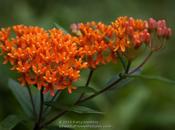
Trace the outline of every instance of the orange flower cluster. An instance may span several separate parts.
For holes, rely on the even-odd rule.
[[[120,51],[125,52],[126,48],[133,46],[136,48],[140,47],[142,44],[143,43],[149,43],[150,41],[150,34],[148,32],[147,28],[146,24],[147,25],[145,21],[138,19],[133,19],[131,16],[130,18],[126,17],[119,17],[115,22],[111,22],[113,23],[109,26],[112,26],[112,30],[111,31],[113,32],[111,38],[112,39],[113,39],[111,47],[116,51]]]
[[[101,63],[104,64],[108,62],[112,61],[116,59],[116,52],[124,53],[127,49],[132,48],[138,49],[140,46],[144,44],[148,45],[150,44],[152,39],[151,34],[154,30],[158,31],[156,32],[159,38],[160,37],[167,38],[171,36],[171,29],[166,26],[166,24],[165,20],[162,20],[156,21],[152,18],[147,21],[144,21],[140,19],[135,19],[131,17],[125,17],[127,16],[123,17],[119,17],[113,22],[109,25],[106,25],[100,22],[99,23],[93,22],[74,24],[71,25],[72,33],[76,35],[78,37],[79,41],[79,50],[84,57],[85,57],[89,67],[94,68]]]
[[[108,46],[109,42],[106,37],[108,32],[110,31],[108,27],[104,24],[100,22],[99,23],[93,22],[89,22],[85,24],[82,23],[78,24],[72,24],[71,27],[73,33],[77,35],[78,35],[79,42],[78,47],[79,45],[79,52],[81,56],[83,56],[88,63],[88,67],[93,68],[94,68],[99,64],[104,64],[110,61],[112,60],[110,59],[115,59],[115,56],[112,50],[110,50]]]
[[[21,78],[19,79],[21,83],[31,85],[37,85],[38,89],[44,88],[44,92],[50,91],[52,96],[54,94],[54,90],[61,90],[67,88],[70,94],[75,87],[72,86],[72,82],[77,80],[80,75],[80,69],[85,68],[87,63],[81,61],[83,60],[78,55],[77,47],[76,42],[77,44],[78,39],[68,34],[64,34],[61,30],[57,29],[52,29],[47,31],[42,28],[30,26],[16,25],[18,26],[13,26],[13,30],[16,36],[11,38],[10,35],[13,35],[11,29],[11,28],[2,29],[0,32],[0,39],[2,51],[5,57],[5,63],[9,62],[13,65],[12,69],[17,71],[21,73]]]
[[[100,64],[105,64],[111,61],[115,61],[117,58],[116,52],[123,54],[131,48],[137,49],[143,45],[150,45],[152,42],[152,33],[156,33],[158,38],[162,38],[166,39],[171,36],[171,29],[167,27],[165,20],[161,20],[157,21],[152,18],[146,21],[139,19],[135,19],[131,17],[118,17],[115,21],[108,25],[101,22],[93,22],[74,24],[71,25],[72,32],[75,36],[70,35],[65,33],[59,29],[44,30],[43,28],[31,26],[18,25],[11,28],[1,29],[0,34],[0,47],[5,59],[4,63],[11,62],[13,70],[17,70],[21,75],[20,80],[21,83],[31,85],[36,85],[39,89],[44,88],[45,92],[51,91],[51,95],[54,95],[54,90],[61,90],[67,88],[69,93],[71,93],[72,89],[76,89],[72,85],[73,82],[79,79],[80,75],[80,70],[83,68],[96,68]]]

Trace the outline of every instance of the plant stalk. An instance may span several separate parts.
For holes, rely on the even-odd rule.
[[[152,50],[148,55],[143,61],[141,64],[131,71],[129,71],[131,66],[131,61],[128,61],[128,65],[126,67],[124,74],[123,74],[118,77],[121,77],[106,87],[99,91],[94,94],[91,95],[83,99],[77,101],[74,105],[78,105],[95,97],[105,92],[111,88],[115,85],[119,83],[123,80],[127,78],[127,77],[131,75],[141,68],[146,63],[153,53]],[[43,124],[42,123],[41,128],[43,128],[50,124],[57,119],[62,116],[66,113],[70,111],[68,110],[64,110],[57,115],[49,120]]]

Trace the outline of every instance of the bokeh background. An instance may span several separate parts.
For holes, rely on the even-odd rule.
[[[173,32],[175,32],[175,0],[0,0],[0,27],[4,27],[16,24],[21,24],[42,26],[47,29],[54,27],[54,23],[57,23],[67,29],[69,29],[69,24],[77,22],[98,21],[102,21],[106,23],[109,23],[119,16],[127,15],[136,18],[148,19],[149,17],[153,17],[156,19],[166,19]],[[89,106],[96,108],[101,111],[104,111],[105,115],[85,115],[69,113],[60,120],[92,120],[99,121],[103,124],[111,125],[112,127],[108,130],[175,130],[175,85],[155,80],[144,80],[136,79],[119,89],[110,91],[94,99],[93,102],[89,102]],[[175,37],[173,36],[168,42],[166,48],[165,48],[153,55],[153,56],[145,66],[142,73],[149,75],[159,75],[175,80]],[[8,78],[15,78],[17,75],[9,70],[9,65],[2,65],[2,57],[0,62],[0,120],[1,120],[10,114],[15,114],[22,113],[22,110],[9,89],[8,88]],[[99,88],[115,74],[119,72],[120,64],[109,64],[99,68],[95,73],[91,85]],[[14,130],[27,129],[27,128],[23,122],[14,128]],[[87,72],[85,71],[79,83],[83,85],[86,78]],[[134,64],[140,63],[143,57],[138,57]],[[76,128],[78,130],[82,129]]]

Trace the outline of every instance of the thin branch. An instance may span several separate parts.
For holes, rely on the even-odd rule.
[[[42,117],[43,110],[44,104],[44,98],[43,91],[44,89],[43,86],[40,92],[40,108],[38,120],[38,124],[40,124]]]
[[[115,85],[119,83],[123,80],[125,79],[130,75],[134,73],[142,67],[144,67],[142,66],[146,63],[153,53],[152,51],[151,51],[141,64],[131,71],[128,70],[130,70],[131,62],[132,61],[128,61],[128,64],[125,70],[125,73],[119,76],[120,78],[115,81],[106,87],[99,91],[94,94],[91,95],[81,100],[77,101],[74,105],[77,105],[84,102],[89,100],[105,92],[110,89]],[[65,110],[61,112],[57,115],[46,122],[42,125],[41,124],[41,128],[43,128],[48,125],[54,121],[58,118],[60,117],[69,111],[70,110]]]
[[[126,69],[126,64],[123,58],[119,52],[117,51],[116,53],[124,69],[125,71]]]
[[[35,107],[33,98],[31,90],[29,85],[27,83],[27,88],[29,95],[32,107],[33,114],[36,119],[37,115]]]
[[[76,105],[77,105],[88,100],[93,98],[108,90],[118,83],[124,79],[126,78],[123,77],[121,77],[115,81],[108,86],[99,91],[94,94],[83,99],[76,103]]]
[[[88,97],[81,100],[80,100],[73,105],[77,105],[88,100],[93,98],[104,92],[109,89],[113,86],[118,83],[125,78],[120,77],[120,78],[108,86],[96,93]],[[57,115],[46,122],[42,125],[41,124],[41,128],[43,128],[48,125],[54,121],[58,118],[65,114],[66,113],[70,111],[68,110],[64,110]]]
[[[81,103],[91,99],[101,94],[102,93],[103,93],[108,90],[115,85],[127,77],[124,75],[123,76],[119,76],[121,77],[106,87],[99,91],[94,94],[92,94],[92,95],[85,98],[77,101],[74,105],[77,105]],[[43,128],[48,125],[54,121],[58,118],[65,114],[66,113],[70,111],[68,110],[64,110],[57,115],[46,122],[42,125],[41,124],[41,128]],[[129,70],[130,65],[127,66],[129,66],[128,69]],[[88,81],[87,84],[88,85],[89,80],[86,81]],[[88,79],[90,79],[89,77]]]
[[[125,74],[128,74],[131,64],[131,60],[129,60],[125,70]]]
[[[53,103],[55,99],[56,98],[60,91],[56,91],[56,93],[49,102]],[[48,104],[45,109],[44,108],[43,113],[45,113],[48,109],[50,106]]]
[[[90,69],[90,70],[87,81],[86,82],[85,87],[88,87],[90,82],[91,81],[94,70],[92,69]],[[79,101],[84,97],[85,93],[82,93],[79,98],[76,102],[75,104]]]
[[[40,127],[41,123],[42,116],[43,112],[44,102],[44,97],[43,93],[44,89],[42,86],[40,93],[40,109],[38,119],[35,123],[33,130],[39,130],[43,129]]]
[[[148,60],[151,56],[152,56],[153,52],[152,50],[146,57],[140,65],[139,65],[134,69],[129,72],[128,73],[128,74],[132,74],[139,70],[142,66],[143,68],[143,66]]]

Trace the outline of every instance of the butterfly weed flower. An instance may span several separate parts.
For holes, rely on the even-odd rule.
[[[108,40],[106,36],[107,36],[109,28],[108,26],[101,22],[96,22],[92,21],[92,22],[85,23],[73,24],[71,25],[71,29],[73,34],[77,35],[79,42],[78,47],[79,45],[79,51],[80,55],[84,57],[88,64],[88,67],[92,68],[96,68],[98,64],[105,64],[110,61],[115,59],[115,56],[108,46],[109,41]]]
[[[101,64],[105,64],[111,61],[115,61],[117,57],[115,52],[118,52],[124,55],[128,58],[131,57],[135,57],[135,51],[137,56],[137,52],[141,46],[145,45],[149,47],[150,47],[150,45],[154,43],[154,37],[153,33],[157,33],[155,35],[161,39],[168,39],[171,35],[171,29],[167,27],[166,22],[165,20],[161,20],[157,21],[152,18],[148,19],[150,20],[135,19],[132,17],[122,16],[124,17],[119,17],[113,22],[110,23],[112,24],[107,25],[101,22],[93,22],[74,24],[71,25],[71,29],[73,34],[76,35],[79,40],[79,45],[78,43],[80,55],[88,62],[88,66],[91,68],[96,68],[97,65]]]
[[[32,26],[16,25],[11,28],[1,29],[0,34],[0,39],[2,51],[5,61],[4,63],[10,62],[12,66],[12,69],[18,71],[21,75],[19,80],[22,84],[35,85],[40,89],[43,87],[45,92],[51,91],[51,95],[54,95],[54,90],[61,90],[67,88],[70,94],[75,87],[71,84],[78,79],[80,75],[80,69],[85,68],[86,64],[79,55],[77,47],[77,38],[72,36],[68,34],[64,34],[64,32],[58,29],[53,28],[53,29],[47,31],[40,27]],[[14,37],[10,36],[12,32],[16,33]]]
[[[27,87],[32,86],[36,86],[42,93],[40,97],[40,108],[38,116],[35,110],[35,105],[29,88],[29,93],[33,110],[33,113],[36,118],[33,129],[41,129],[46,127],[51,123],[69,111],[69,109],[65,109],[47,120],[45,120],[44,113],[48,108],[44,109],[44,98],[43,94],[49,92],[52,96],[56,96],[54,92],[60,90],[67,89],[69,94],[70,93],[77,88],[72,84],[80,78],[80,69],[87,68],[91,69],[84,87],[88,87],[89,84],[95,69],[100,65],[113,61],[113,62],[119,60],[122,65],[122,70],[117,79],[112,82],[105,87],[89,96],[85,95],[85,91],[81,93],[77,101],[72,105],[77,105],[93,98],[112,88],[115,84],[119,86],[120,82],[133,75],[142,68],[144,64],[148,61],[153,52],[158,50],[165,46],[165,41],[171,37],[172,33],[171,28],[168,27],[165,20],[156,20],[152,18],[147,20],[135,19],[132,17],[122,16],[124,17],[119,17],[108,25],[101,22],[93,22],[95,21],[84,23],[72,24],[71,27],[72,34],[66,33],[60,29],[55,28],[47,30],[37,26],[16,25],[12,27],[4,28],[0,29],[0,46],[1,54],[4,58],[4,64],[9,63],[12,65],[11,70],[14,70],[20,73],[19,82]],[[140,56],[143,46],[150,49],[148,55],[144,57],[141,63],[132,68],[131,65],[134,59],[138,56]],[[51,102],[53,102],[55,97],[52,98]]]
[[[152,18],[148,19],[150,20],[135,19],[132,17],[122,16],[124,17],[119,17],[113,22],[108,26],[111,26],[111,34],[106,36],[110,39],[110,44],[108,44],[112,51],[113,50],[115,52],[119,52],[123,54],[129,59],[135,57],[135,55],[138,55],[138,50],[141,46],[145,45],[151,48],[151,51],[155,50],[159,50],[163,46],[164,42],[161,41],[164,41],[170,37],[172,33],[171,30],[167,25],[165,20],[159,20],[157,21]],[[155,35],[160,39],[162,39],[158,42],[162,45],[160,47],[156,47],[156,48],[151,45],[156,44],[158,43],[153,39],[155,39]]]
[[[153,47],[154,40],[153,40],[155,36],[162,41],[166,40],[172,35],[172,31],[167,25],[165,20],[159,20],[157,21],[152,18],[146,21],[139,19],[135,19],[131,17],[123,16],[125,17],[118,17],[115,21],[108,25],[101,22],[94,22],[94,21],[85,23],[73,24],[71,26],[72,32],[75,36],[65,33],[59,29],[55,29],[55,28],[48,30],[35,26],[31,26],[17,25],[10,28],[5,28],[1,29],[0,34],[0,47],[5,60],[4,59],[4,63],[10,62],[12,66],[12,70],[18,71],[21,75],[20,79],[19,79],[22,84],[35,85],[40,89],[43,87],[45,90],[45,92],[50,91],[53,96],[54,94],[54,90],[61,90],[67,88],[70,94],[75,87],[72,86],[72,83],[78,79],[80,75],[80,70],[83,68],[95,68],[101,64],[105,64],[111,61],[116,61],[117,57],[116,52],[120,53],[129,59],[129,57],[134,57],[135,53],[143,44],[151,48],[151,50],[159,50],[163,45],[157,48]]]
[[[149,43],[150,41],[150,33],[149,35],[147,28],[146,30],[146,25],[145,21],[144,21],[140,19],[135,19],[131,17],[128,17],[124,16],[126,17],[121,17],[117,18],[114,22],[111,23],[112,29],[112,34],[113,35],[109,36],[111,40],[111,45],[110,47],[115,51],[125,52],[127,48],[133,47],[136,48],[140,47],[142,44],[143,43]]]

